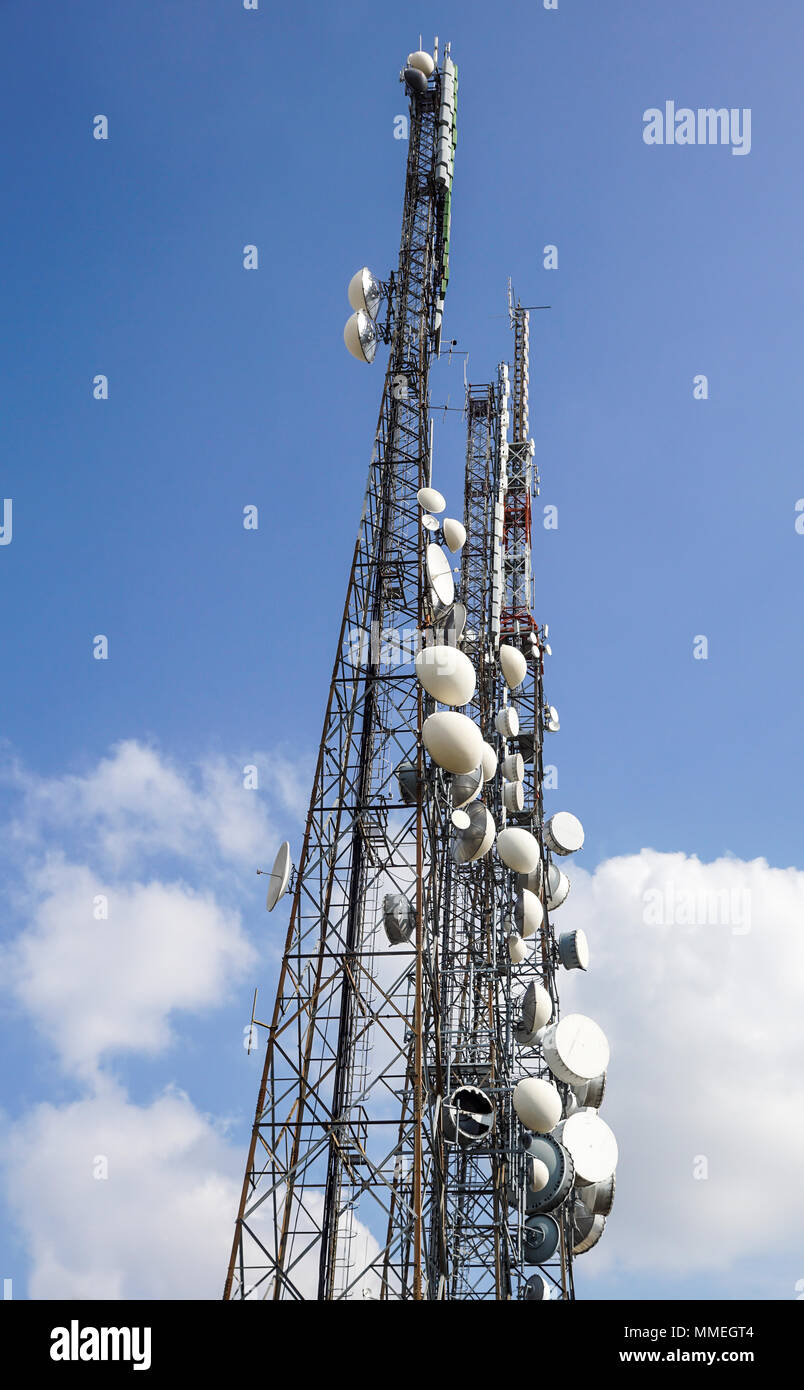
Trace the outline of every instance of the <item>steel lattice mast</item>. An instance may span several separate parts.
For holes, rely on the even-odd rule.
[[[429,482],[429,366],[438,344],[448,268],[450,166],[443,170],[442,89],[445,74],[454,91],[458,78],[447,52],[422,91],[413,90],[399,266],[388,287],[390,350],[375,445],[344,609],[273,1016],[269,1025],[265,1060],[225,1295],[288,1298],[348,1296],[351,1285],[385,1298],[421,1297],[429,1232],[425,1208],[434,1156],[423,1107],[423,1037],[435,1024],[437,961],[427,927],[435,884],[427,846],[431,835],[421,779],[413,807],[402,803],[394,770],[406,759],[422,774],[423,693],[413,674],[383,660],[384,633],[415,635],[424,625],[421,572],[423,544],[416,492]],[[414,885],[417,933],[401,957],[392,952],[381,926],[383,897],[390,887],[408,891]],[[363,1263],[351,1249],[355,1208],[371,1205],[371,1229],[385,1228],[379,1251]]]
[[[267,1035],[264,1063],[224,1297],[284,1300],[573,1298],[572,1255],[598,1239],[614,1190],[573,1189],[574,1163],[558,1122],[580,1106],[595,1117],[604,1078],[578,1082],[553,1035],[559,1017],[558,958],[571,968],[581,947],[555,937],[548,914],[567,896],[552,855],[570,852],[543,809],[543,740],[557,720],[544,701],[543,661],[550,648],[533,615],[530,515],[534,446],[528,435],[528,311],[509,299],[514,340],[513,395],[505,363],[492,384],[468,388],[464,523],[436,520],[444,499],[432,488],[429,369],[438,352],[449,265],[450,202],[456,131],[457,67],[436,55],[413,54],[404,75],[410,98],[409,147],[398,267],[385,285],[361,271],[345,338],[353,354],[371,360],[380,337],[390,345],[380,415],[344,608],[305,832],[292,887],[286,943],[271,1021],[253,1023]],[[449,723],[476,751],[461,768],[436,747]],[[523,1122],[522,1087],[541,1087],[547,1097],[548,1119]],[[502,840],[512,830],[525,838],[528,872],[515,872]],[[269,907],[287,884],[287,862],[280,851],[272,880]],[[457,552],[463,539],[458,600],[443,543]]]

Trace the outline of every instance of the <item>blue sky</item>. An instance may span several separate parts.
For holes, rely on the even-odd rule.
[[[419,35],[451,40],[461,79],[446,335],[469,353],[468,377],[485,382],[511,350],[504,300],[508,274],[524,302],[551,305],[531,321],[531,422],[545,503],[558,506],[558,531],[534,531],[538,618],[551,624],[550,698],[561,712],[558,795],[586,824],[585,871],[642,849],[804,870],[800,808],[800,574],[804,553],[793,510],[804,489],[797,417],[802,346],[800,6],[678,0],[671,6],[560,0],[557,12],[530,3],[393,6],[299,4],[245,12],[238,0],[165,0],[100,7],[76,0],[68,6],[0,5],[5,330],[0,341],[0,497],[13,498],[13,543],[0,549],[4,657],[0,717],[4,762],[6,935],[14,941],[49,886],[36,877],[46,853],[131,883],[150,877],[214,894],[222,911],[238,911],[255,959],[240,955],[218,1000],[199,984],[188,1005],[165,1006],[171,1041],[103,1050],[102,1069],[142,1109],[172,1082],[242,1150],[253,1110],[256,1070],[239,1045],[254,982],[268,995],[276,936],[254,870],[297,823],[320,723],[381,388],[381,368],[361,370],[342,348],[348,278],[364,262],[382,274],[396,261],[406,145],[392,134],[405,102],[395,75]],[[112,815],[99,790],[82,817],[69,811],[77,787],[126,739],[148,748],[183,781],[188,842],[160,849],[155,836],[125,861],[96,834]],[[56,1051],[45,999],[16,992],[0,1014],[6,1069],[1,1104],[12,1127],[44,1100],[69,1107],[91,1083]],[[648,147],[642,139],[644,109],[675,104],[752,109],[752,152],[743,158],[722,147]],[[204,790],[254,761],[262,773],[240,852],[208,820]],[[436,479],[444,492],[461,497],[464,423],[455,411],[436,419]],[[592,1296],[657,1296],[680,1286],[658,1265],[650,1275],[616,1267],[596,1281]],[[752,1251],[735,1250],[717,1275],[702,1269],[700,1294],[750,1292]],[[27,1287],[37,1244],[9,1218],[3,1250],[17,1289]],[[433,403],[462,405],[463,356],[433,371]],[[786,1271],[762,1296],[788,1297],[795,1267]],[[59,787],[57,817],[43,812],[43,786]],[[110,660],[92,660],[92,637],[108,635]],[[243,530],[242,508],[259,506],[259,531]],[[259,246],[259,270],[242,269],[244,245]],[[109,400],[92,399],[95,374],[109,376]],[[96,114],[109,117],[109,141],[91,137]],[[693,376],[708,376],[709,400],[693,400]],[[558,270],[542,268],[545,244],[558,245]],[[121,825],[152,812],[124,801]],[[708,660],[692,659],[697,635],[709,638]]]

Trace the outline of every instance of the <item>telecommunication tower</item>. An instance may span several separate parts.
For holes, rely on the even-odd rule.
[[[344,607],[305,831],[295,869],[287,842],[279,849],[269,881],[267,906],[291,905],[273,1014],[251,1026],[265,1041],[265,1057],[224,1295],[225,1299],[534,1300],[574,1298],[573,1257],[597,1244],[613,1201],[617,1143],[599,1113],[610,1049],[600,1028],[584,1015],[559,1013],[559,970],[586,969],[590,953],[582,930],[555,935],[550,920],[570,891],[561,863],[584,843],[580,822],[567,811],[545,817],[543,743],[560,725],[543,692],[548,630],[535,621],[531,567],[531,498],[537,481],[528,415],[529,311],[508,293],[514,344],[513,370],[501,363],[493,383],[466,387],[467,445],[463,521],[445,515],[447,502],[433,484],[429,368],[438,357],[447,285],[458,88],[457,66],[435,40],[433,53],[411,53],[401,76],[410,99],[408,154],[399,263],[385,282],[363,267],[350,282],[345,344],[357,359],[371,363],[381,342],[389,348],[378,426]]]

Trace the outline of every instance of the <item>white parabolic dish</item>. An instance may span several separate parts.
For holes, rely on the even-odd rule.
[[[266,909],[271,912],[286,891],[292,866],[289,842],[282,843],[276,856],[269,880],[266,901]]]
[[[426,554],[426,565],[429,582],[433,593],[438,602],[445,607],[449,606],[454,600],[454,582],[449,559],[438,545],[432,543],[427,545]]]
[[[507,827],[498,833],[497,842],[498,854],[507,867],[518,873],[528,874],[534,870],[540,859],[540,850],[538,842],[530,832],[520,827]]]
[[[515,689],[524,681],[527,670],[527,662],[521,651],[511,645],[503,644],[499,650],[499,657],[501,669],[506,682],[511,689]]]
[[[445,518],[443,525],[443,531],[445,540],[450,551],[454,553],[461,549],[466,541],[466,531],[462,523],[452,518]]]
[[[582,1186],[592,1183],[604,1182],[611,1177],[616,1168],[618,1160],[618,1148],[616,1139],[612,1131],[596,1110],[579,1109],[567,1118],[556,1131],[556,1136],[569,1152],[574,1162],[576,1184]]]
[[[423,687],[436,701],[452,706],[466,705],[473,697],[476,687],[476,677],[473,665],[465,654],[452,645],[433,645],[421,648],[415,659],[416,676]]]
[[[482,751],[482,759],[483,777],[485,782],[490,780],[496,775],[498,764],[498,760],[496,752],[487,742],[483,742]]]
[[[426,511],[438,514],[442,512],[446,509],[446,501],[442,494],[436,489],[429,487],[421,488],[417,493],[417,500],[420,506]]]
[[[561,1117],[562,1109],[561,1097],[556,1087],[551,1083],[542,1079],[529,1077],[518,1081],[513,1093],[513,1103],[517,1116],[526,1128],[536,1133],[549,1133],[558,1123]]]
[[[422,732],[424,746],[438,765],[448,772],[457,773],[470,773],[481,764],[483,740],[479,729],[468,716],[454,711],[439,711],[427,717],[424,722]]]
[[[514,918],[517,928],[525,938],[532,935],[542,926],[544,913],[541,901],[533,892],[527,889],[521,889],[516,900]]]
[[[481,802],[471,802],[465,813],[469,822],[467,829],[458,830],[453,840],[452,853],[456,863],[467,863],[478,859],[487,853],[492,844],[496,827],[495,822],[489,811]]]
[[[580,820],[572,814],[567,812],[556,812],[548,821],[545,826],[545,842],[552,851],[560,856],[564,856],[577,852],[584,844],[584,832]]]
[[[568,1014],[547,1029],[542,1039],[543,1052],[551,1072],[560,1080],[572,1085],[590,1080],[605,1071],[610,1059],[610,1048],[603,1030],[591,1018],[578,1014]]]

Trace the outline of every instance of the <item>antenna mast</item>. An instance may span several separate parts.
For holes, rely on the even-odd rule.
[[[559,1016],[558,967],[586,969],[588,954],[582,931],[555,938],[549,919],[570,888],[556,861],[580,848],[584,832],[572,814],[544,816],[542,744],[559,719],[543,700],[543,664],[550,647],[533,614],[530,523],[534,446],[528,435],[529,312],[508,294],[514,341],[513,389],[504,363],[492,385],[466,388],[467,443],[464,521],[444,516],[446,501],[433,486],[429,368],[438,351],[448,278],[458,76],[447,42],[440,59],[412,53],[402,75],[410,100],[408,157],[398,266],[384,283],[363,267],[350,283],[346,345],[357,359],[371,363],[381,341],[389,348],[378,426],[344,607],[304,837],[295,871],[285,843],[269,877],[267,907],[291,903],[286,941],[271,1022],[251,1021],[265,1040],[265,1057],[224,1294],[225,1299],[573,1299],[572,1257],[598,1240],[613,1196],[616,1144],[598,1114],[609,1048],[598,1025],[580,1015]],[[456,597],[452,558],[460,551],[460,598]]]

